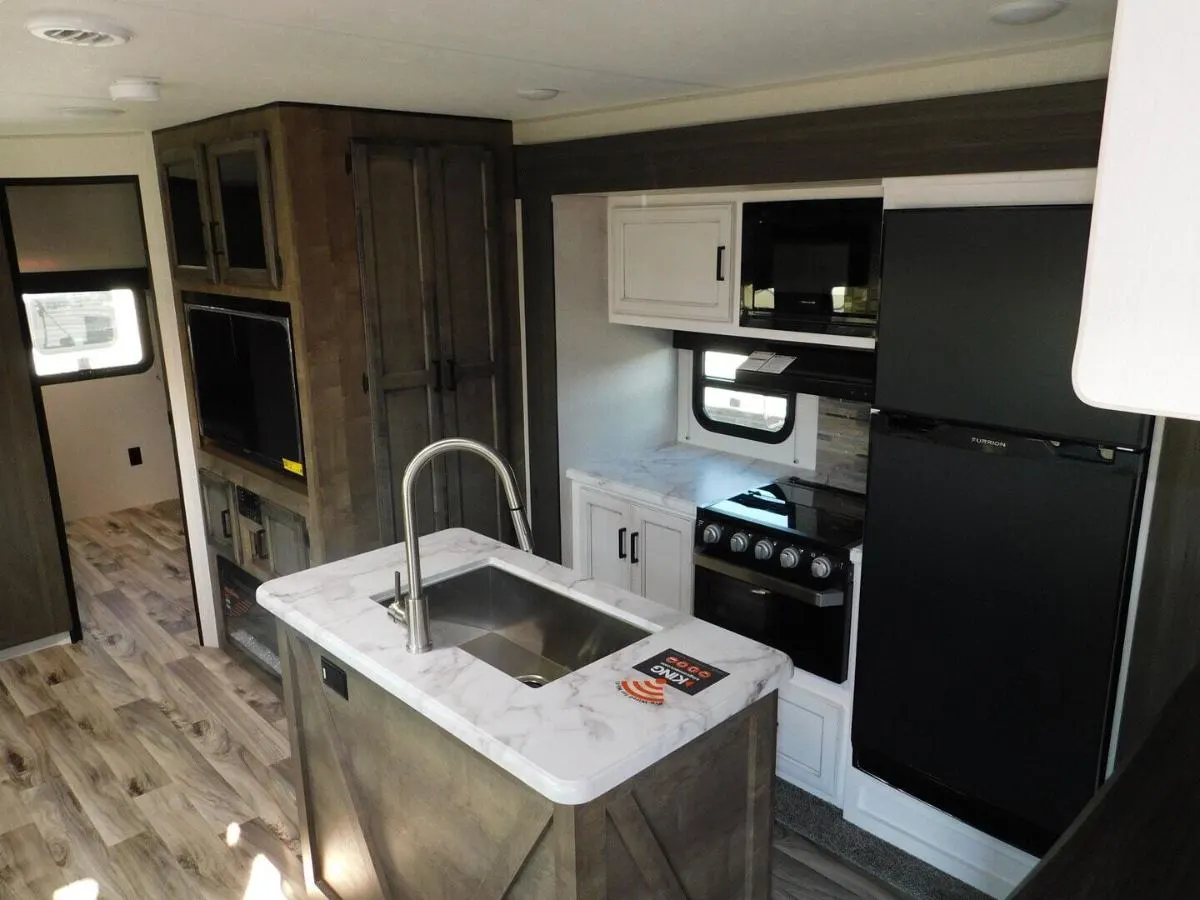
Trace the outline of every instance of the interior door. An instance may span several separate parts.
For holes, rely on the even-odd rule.
[[[441,407],[436,395],[442,389],[442,370],[438,363],[435,256],[432,235],[428,152],[419,148],[359,145],[354,149],[353,163],[360,236],[360,259],[369,367],[368,385],[371,401],[376,474],[382,541],[390,544],[402,539],[401,477],[405,467],[422,448],[444,436]],[[445,456],[432,462],[418,479],[413,497],[419,535],[446,528],[450,523],[446,500]]]
[[[634,529],[631,535],[630,560],[633,567],[633,589],[649,599],[672,608],[691,613],[692,608],[693,552],[693,521],[645,507],[634,507]]]
[[[0,469],[5,474],[0,480],[0,574],[0,650],[70,631],[78,638],[79,628],[74,607],[74,590],[67,565],[61,511],[52,487],[54,477],[39,388],[34,383],[30,341],[13,284],[7,240],[10,228],[4,201],[0,196]]]
[[[437,343],[443,370],[441,405],[447,434],[476,440],[502,451],[507,445],[505,402],[499,374],[503,371],[500,355],[502,327],[498,319],[498,230],[491,154],[479,147],[455,146],[429,150],[437,289]],[[497,538],[509,537],[510,523],[495,472],[487,462],[473,454],[461,453],[446,458],[449,524]]]
[[[605,493],[581,487],[576,489],[574,567],[586,576],[627,590],[631,590],[630,540],[632,513],[630,504]]]

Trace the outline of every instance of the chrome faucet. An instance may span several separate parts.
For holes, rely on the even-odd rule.
[[[401,598],[401,572],[395,573],[396,595],[388,609],[392,618],[408,626],[407,651],[418,655],[431,649],[427,599],[422,592],[420,564],[414,509],[413,492],[416,479],[426,464],[436,457],[450,451],[468,451],[483,457],[495,469],[506,497],[520,549],[532,553],[533,544],[521,497],[512,468],[500,454],[481,442],[463,438],[449,438],[431,444],[416,454],[402,475],[402,513],[404,520],[406,563],[409,591]]]

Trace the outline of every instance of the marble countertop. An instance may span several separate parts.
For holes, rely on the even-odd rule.
[[[392,592],[395,571],[404,569],[404,544],[394,545],[268,582],[257,591],[260,605],[348,665],[552,801],[575,805],[593,800],[788,682],[794,666],[785,654],[694,618],[464,529],[450,529],[420,539],[423,576],[429,582],[485,564],[495,565],[653,632],[633,645],[537,689],[527,687],[450,643],[440,623],[432,623],[434,650],[415,656],[405,651],[406,627],[395,623],[372,597]],[[648,678],[632,666],[670,648],[730,673],[694,696],[668,686],[661,706],[635,701],[618,690],[620,680]]]
[[[655,450],[598,459],[567,470],[567,477],[573,481],[617,492],[630,499],[693,516],[697,509],[787,476],[795,476],[814,483],[825,483],[827,479],[812,471],[686,444],[672,444]]]

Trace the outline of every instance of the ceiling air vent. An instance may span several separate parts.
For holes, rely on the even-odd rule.
[[[84,14],[66,13],[41,15],[25,23],[27,31],[37,37],[56,43],[85,48],[108,47],[125,44],[132,38],[132,32],[123,26],[103,18]]]

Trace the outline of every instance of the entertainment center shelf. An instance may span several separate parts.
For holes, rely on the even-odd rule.
[[[190,405],[190,420],[203,490],[213,583],[221,585],[216,618],[243,616],[255,583],[299,565],[320,564],[393,542],[397,534],[395,485],[406,462],[430,438],[459,435],[485,440],[519,463],[524,457],[521,418],[520,326],[517,311],[511,123],[278,102],[154,133]],[[474,486],[486,475],[458,463],[437,466],[428,495],[418,498],[421,531],[461,523],[484,531],[499,502]],[[274,322],[286,331],[298,431],[289,444],[279,379],[286,369],[277,346],[247,336],[255,328],[270,330]],[[436,253],[439,272],[484,273],[478,281],[433,282],[424,263]],[[220,347],[219,314],[241,332]],[[233,641],[230,621],[216,640]],[[402,358],[403,372],[388,368]]]

